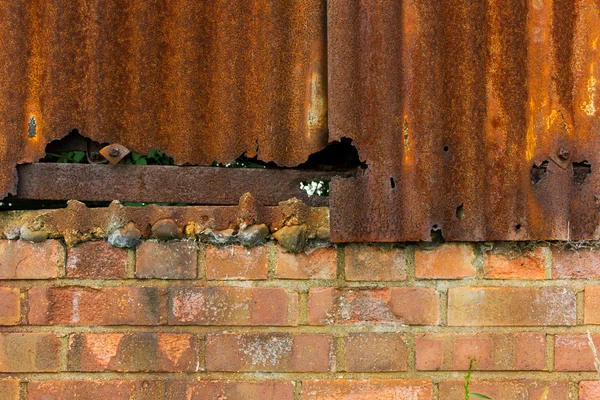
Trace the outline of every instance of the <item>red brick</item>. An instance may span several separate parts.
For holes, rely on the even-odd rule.
[[[210,287],[191,287],[187,288],[172,288],[170,294],[168,322],[172,325],[262,325],[269,326],[296,325],[298,316],[298,294],[283,289],[273,288]]]
[[[160,321],[161,300],[158,288],[140,287],[106,287],[102,288],[82,287],[37,287],[29,290],[30,305],[28,319],[30,325],[55,325],[59,324],[78,325],[157,325]]]
[[[99,400],[103,399],[126,400],[163,400],[164,396],[161,386],[158,382],[154,381],[124,380],[102,381],[77,381],[69,379],[69,380],[54,381],[32,382],[28,382],[28,400]]]
[[[184,333],[156,333],[144,332],[142,333],[84,333],[71,335],[69,339],[68,366],[69,371],[103,371],[136,372],[158,371],[167,372],[192,372],[198,370],[199,362],[198,356],[199,350],[199,341],[195,335]]]
[[[310,380],[302,382],[302,400],[336,400],[340,399],[355,400],[405,400],[432,400],[432,385],[430,381],[422,380],[410,380],[390,379],[388,380]]]
[[[546,340],[544,333],[481,333],[479,334],[426,334],[416,337],[416,370],[467,370],[471,358],[476,357],[479,370],[545,370],[545,362]]]
[[[62,256],[59,242],[54,240],[47,240],[41,243],[33,243],[20,240],[14,241],[0,240],[0,279],[47,279],[57,277],[57,267]]]
[[[383,289],[363,290],[349,290],[330,288],[311,288],[309,292],[309,324],[314,325],[376,323],[394,323],[412,325],[437,325],[439,320],[439,298],[437,292],[432,288],[406,287],[388,287]]]
[[[345,339],[345,361],[346,371],[353,372],[382,372],[407,371],[407,351],[406,340],[402,335],[395,333],[354,333],[348,335]]]
[[[19,381],[14,379],[8,379],[4,380],[0,380],[0,400],[19,400],[19,392],[20,390],[19,385]]]
[[[271,333],[269,334],[208,334],[206,341],[206,370],[211,371],[261,371],[284,372],[326,372],[332,370],[333,341],[331,335]]]
[[[593,354],[587,334],[573,335],[557,335],[555,338],[555,369],[561,371],[595,371]],[[598,354],[600,357],[600,335],[591,335]]]
[[[117,279],[126,277],[127,257],[127,250],[112,246],[105,241],[92,241],[90,242],[85,242],[69,250],[66,265],[66,276],[70,278],[92,278]]]
[[[59,356],[60,342],[53,333],[0,333],[0,372],[54,372],[59,370]]]
[[[345,247],[345,272],[346,280],[353,281],[392,281],[407,280],[406,271],[407,265],[405,249],[395,248],[384,249],[379,246],[359,244],[350,244]]]
[[[417,248],[415,252],[415,273],[417,278],[424,279],[458,279],[476,276],[476,270],[473,264],[475,257],[473,246],[469,244],[444,244],[430,250]]]
[[[183,279],[193,279],[197,277],[198,253],[198,249],[195,243],[186,241],[174,242],[149,242],[147,241],[140,244],[136,251],[136,269],[135,273],[137,278]]]
[[[600,324],[600,286],[588,286],[585,288],[584,303],[584,324]]]
[[[318,279],[329,280],[336,279],[337,271],[337,255],[334,247],[312,249],[308,252],[294,253],[285,252],[281,247],[278,247],[278,258],[276,268],[276,277],[282,279]]]
[[[567,279],[572,278],[576,279],[589,278],[600,278],[600,252],[596,249],[587,248],[575,250],[552,248],[553,270],[552,274],[554,279]]]
[[[206,275],[208,280],[260,280],[267,279],[268,269],[267,246],[259,246],[248,249],[241,246],[219,247],[208,245],[206,252]]]
[[[0,288],[0,325],[8,326],[9,325],[15,325],[19,322],[20,318],[20,292],[18,289],[6,288]]]
[[[291,382],[271,381],[254,382],[234,381],[175,381],[167,383],[167,391],[166,400],[217,400],[221,399],[226,400],[294,400],[294,387]]]
[[[545,279],[546,249],[541,248],[536,248],[529,252],[514,257],[506,254],[496,253],[485,253],[484,258],[484,272],[485,278],[492,279],[517,279],[540,280]]]
[[[470,387],[471,393],[479,393],[490,397],[495,400],[565,400],[570,398],[568,391],[568,383],[565,381],[542,381],[520,380],[500,380],[496,381],[472,381]],[[464,386],[464,380],[456,380],[454,381],[442,381],[439,385],[439,400],[452,400],[463,399],[465,395]]]
[[[576,296],[570,289],[561,287],[544,287],[540,288],[526,287],[462,287],[448,289],[448,325],[453,326],[527,326],[576,325]]]
[[[600,381],[581,381],[579,384],[579,400],[600,400]]]

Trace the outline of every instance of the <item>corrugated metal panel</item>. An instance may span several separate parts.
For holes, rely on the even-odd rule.
[[[121,143],[139,154],[157,148],[174,157],[178,164],[188,163],[206,165],[213,161],[230,162],[243,153],[286,166],[299,164],[327,144],[325,13],[325,0],[38,0],[0,0],[0,198],[16,187],[15,164],[36,161],[44,155],[45,144],[74,130],[99,142]]]
[[[600,0],[378,0],[330,0],[328,5],[330,130],[331,140],[350,136],[369,167],[358,179],[339,180],[333,184],[332,215],[332,237],[338,241],[385,241],[428,240],[432,229],[441,229],[446,240],[598,239],[600,178]],[[591,164],[591,174],[587,175],[584,160]]]

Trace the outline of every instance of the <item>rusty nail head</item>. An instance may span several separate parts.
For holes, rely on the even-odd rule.
[[[111,146],[109,149],[109,155],[113,157],[118,157],[120,154],[120,150],[119,148],[115,146]]]
[[[560,159],[564,160],[568,159],[570,154],[568,149],[564,147],[561,147],[557,154]]]

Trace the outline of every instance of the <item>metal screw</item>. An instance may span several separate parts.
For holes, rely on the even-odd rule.
[[[561,147],[557,154],[560,159],[564,160],[568,159],[570,154],[568,149],[563,147]]]
[[[114,146],[112,146],[109,148],[109,152],[108,152],[111,157],[116,157],[120,156],[120,149]]]

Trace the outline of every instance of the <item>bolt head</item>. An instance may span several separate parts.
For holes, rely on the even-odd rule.
[[[120,154],[120,150],[116,147],[112,147],[112,145],[109,149],[109,155],[112,157],[118,157]]]
[[[568,149],[563,147],[561,147],[557,154],[560,159],[564,160],[568,159],[570,154]]]

